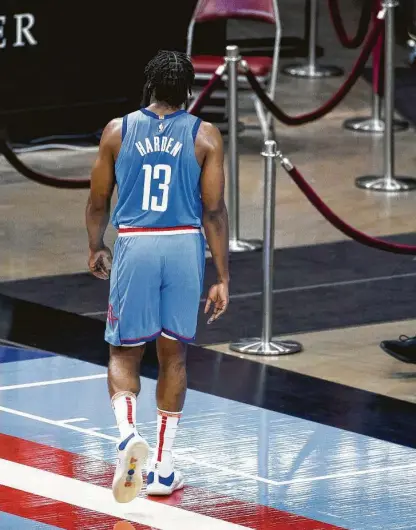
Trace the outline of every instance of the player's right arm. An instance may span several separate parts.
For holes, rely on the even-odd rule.
[[[229,241],[228,214],[224,199],[225,178],[224,173],[224,151],[222,138],[218,129],[210,123],[203,122],[200,127],[197,138],[197,143],[202,147],[204,154],[201,176],[201,193],[203,208],[203,225],[206,237],[217,272],[217,283],[212,286],[209,291],[205,308],[207,314],[213,304],[213,313],[208,323],[214,321],[225,312],[228,306],[229,298],[228,288],[229,282],[229,269],[228,265]]]
[[[104,235],[109,221],[112,195],[115,187],[115,157],[121,146],[121,119],[114,119],[106,126],[101,137],[98,155],[92,170],[90,192],[86,209],[86,222],[89,244],[89,255],[88,262],[90,271],[97,277],[101,279],[108,279],[112,260],[111,251],[104,244]]]

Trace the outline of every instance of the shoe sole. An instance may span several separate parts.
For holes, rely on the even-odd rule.
[[[390,350],[382,343],[381,342],[380,347],[383,351],[397,360],[398,360],[404,363],[411,364],[416,364],[416,362],[408,359],[405,357]]]
[[[116,472],[113,482],[112,490],[115,500],[120,503],[127,503],[132,501],[142,489],[143,483],[142,470],[147,463],[149,448],[146,442],[142,440],[137,440],[129,445],[123,458],[125,465],[120,471]],[[131,465],[135,465],[135,472],[133,476],[134,480],[127,482],[128,472]],[[125,485],[129,483],[129,487]]]
[[[146,490],[148,495],[155,496],[168,496],[179,490],[184,488],[184,479],[181,479],[178,484],[177,484],[172,488],[159,483],[154,483],[147,486]]]

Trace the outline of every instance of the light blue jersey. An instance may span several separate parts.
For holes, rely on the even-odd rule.
[[[195,140],[201,120],[183,110],[161,117],[144,108],[123,118],[122,137],[122,144],[115,166],[118,191],[118,201],[112,217],[112,223],[116,228],[131,227],[144,227],[155,228],[189,226],[201,227],[202,206],[200,191],[200,178],[201,170],[195,155]]]
[[[203,284],[205,257],[205,241],[201,229],[202,205],[200,189],[200,178],[201,170],[195,155],[195,140],[201,120],[182,110],[162,118],[147,110],[140,110],[129,115],[123,119],[122,144],[116,163],[116,175],[118,190],[118,201],[112,217],[113,224],[118,230],[119,236],[115,244],[110,283],[110,294],[105,338],[111,345],[130,347],[140,345],[162,335],[170,339],[191,342],[195,339],[198,312]]]

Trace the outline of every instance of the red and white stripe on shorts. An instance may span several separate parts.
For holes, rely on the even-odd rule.
[[[118,237],[126,237],[144,235],[170,235],[185,234],[200,233],[201,229],[197,227],[191,226],[164,227],[163,228],[157,227],[130,227],[121,225],[118,229]]]

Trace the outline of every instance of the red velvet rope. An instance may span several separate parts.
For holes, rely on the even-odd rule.
[[[222,75],[222,72],[218,73],[218,68],[217,70],[206,85],[195,101],[189,106],[188,111],[190,114],[197,115],[203,107],[205,100],[209,98],[212,93],[221,79]]]
[[[0,152],[6,159],[16,170],[27,178],[38,183],[52,187],[70,189],[85,189],[90,187],[90,179],[79,179],[59,178],[38,172],[28,167],[18,158],[9,145],[4,139],[0,139]]]
[[[335,214],[322,200],[308,183],[296,167],[287,167],[283,162],[283,166],[295,183],[320,213],[336,228],[349,237],[358,242],[367,246],[381,250],[399,254],[412,255],[416,255],[416,246],[412,246],[408,245],[391,243],[377,238],[374,238],[352,227]]]
[[[8,143],[4,138],[0,138],[0,152],[13,167],[20,173],[30,180],[46,186],[64,189],[86,189],[90,187],[90,178],[85,178],[74,179],[66,178],[59,178],[33,170],[21,161]],[[211,95],[222,76],[221,70],[217,68],[217,72],[212,77],[199,96],[193,103],[188,110],[189,113],[196,115],[201,109],[206,99]]]
[[[312,112],[296,116],[290,116],[277,106],[265,93],[256,78],[247,65],[245,74],[253,90],[264,105],[278,120],[287,125],[292,126],[297,126],[317,120],[321,118],[333,110],[344,98],[348,94],[364,71],[365,65],[384,27],[384,21],[377,20],[367,39],[366,43],[361,52],[349,76],[337,92],[323,106]]]
[[[372,9],[371,0],[364,0],[357,31],[355,37],[349,37],[343,23],[338,2],[338,0],[328,0],[330,15],[339,40],[343,46],[349,49],[356,49],[362,45],[368,32],[371,19]]]
[[[373,76],[372,74],[373,93],[378,94],[381,98],[384,94],[384,63],[383,59],[384,41],[384,32],[379,35],[373,50],[372,61],[372,68]],[[381,3],[380,0],[375,0],[375,8],[373,14],[373,23],[375,24],[377,20],[377,15],[381,7]]]

